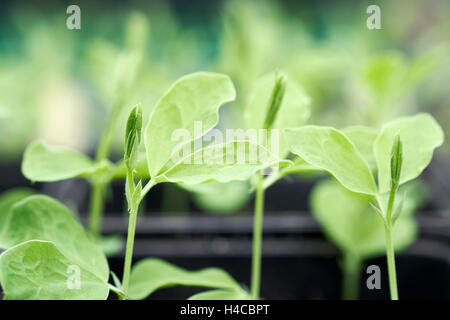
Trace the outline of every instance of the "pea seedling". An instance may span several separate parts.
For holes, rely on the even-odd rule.
[[[387,260],[391,299],[398,299],[393,240],[393,231],[398,232],[394,227],[400,215],[402,200],[396,200],[399,186],[418,177],[431,161],[434,150],[442,144],[444,139],[442,130],[431,115],[425,113],[421,113],[411,117],[400,118],[385,124],[375,139],[373,146],[372,154],[363,155],[345,133],[331,127],[307,126],[301,128],[285,130],[285,135],[292,152],[311,165],[329,172],[344,187],[350,191],[368,196],[375,211],[383,221],[385,234],[385,244]],[[374,157],[377,166],[378,178],[376,183],[366,157]]]
[[[343,274],[342,283],[342,298],[346,300],[353,300],[358,299],[360,282],[363,264],[365,260],[382,255],[385,249],[384,230],[384,223],[376,214],[370,204],[372,200],[371,196],[363,194],[351,192],[332,179],[327,179],[317,183],[313,189],[310,201],[312,212],[319,222],[327,238],[340,248],[342,255],[340,266]],[[415,240],[417,235],[417,224],[413,218],[413,213],[423,203],[422,188],[414,181],[402,186],[399,191],[399,198],[404,200],[401,209],[402,211],[396,223],[396,229],[393,235],[396,252],[403,250]]]
[[[247,298],[247,293],[224,271],[214,268],[191,272],[179,268],[159,259],[145,259],[136,264],[131,271],[133,245],[139,204],[153,186],[159,183],[188,183],[193,184],[211,181],[227,182],[234,180],[246,180],[256,172],[272,165],[277,162],[265,147],[246,141],[234,141],[212,145],[196,150],[191,148],[195,139],[199,138],[218,123],[218,107],[234,99],[235,93],[233,85],[227,76],[209,73],[198,73],[183,77],[171,87],[154,108],[144,132],[144,141],[151,178],[143,187],[142,180],[136,183],[134,174],[137,153],[141,142],[142,124],[142,113],[139,107],[133,108],[126,126],[124,161],[127,173],[125,191],[130,216],[128,229],[124,271],[122,282],[113,274],[114,285],[108,283],[109,268],[104,254],[87,234],[64,205],[47,196],[33,195],[9,206],[5,219],[6,223],[0,234],[0,248],[8,249],[0,256],[0,279],[6,299],[106,299],[112,290],[122,299],[143,299],[160,288],[177,285],[204,287],[215,289],[191,297],[191,299],[230,299]],[[180,144],[172,139],[173,131],[181,128],[193,134]],[[202,133],[194,135],[194,120],[205,123]],[[261,155],[257,161],[250,161],[249,152],[256,152]],[[79,288],[73,290],[73,277],[78,277]],[[173,154],[187,151],[175,162]],[[201,162],[193,161],[200,158]]]
[[[310,114],[309,104],[311,99],[294,83],[287,80],[286,76],[278,73],[275,77],[275,84],[273,80],[273,73],[262,77],[255,85],[249,96],[249,100],[245,110],[244,117],[248,128],[268,131],[266,135],[259,136],[259,143],[277,154],[280,159],[286,159],[289,152],[284,137],[276,135],[279,129],[302,125],[308,118]],[[252,261],[251,282],[251,295],[253,299],[259,299],[260,295],[261,260],[264,206],[265,190],[275,182],[288,174],[308,170],[307,165],[303,162],[293,162],[285,160],[282,168],[264,178],[263,170],[259,170],[254,177],[255,183],[255,194]]]

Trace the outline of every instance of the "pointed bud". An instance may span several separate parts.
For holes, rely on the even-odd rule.
[[[128,170],[133,170],[137,156],[139,146],[141,141],[142,121],[142,111],[140,107],[136,106],[131,112],[128,119],[126,128],[125,141],[125,147],[124,158],[125,164]]]
[[[275,83],[272,92],[267,113],[265,118],[264,125],[264,129],[270,129],[275,122],[277,114],[281,106],[283,98],[285,93],[286,87],[286,76],[277,72],[275,75]]]
[[[398,133],[394,139],[394,141],[391,153],[391,163],[390,161],[391,169],[391,189],[397,189],[399,185],[403,160],[403,155],[402,144],[399,133]]]

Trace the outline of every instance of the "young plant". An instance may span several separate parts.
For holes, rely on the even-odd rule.
[[[311,206],[312,212],[319,222],[327,238],[340,248],[342,254],[340,265],[343,274],[342,283],[342,298],[346,300],[353,300],[358,299],[359,294],[360,278],[364,261],[380,255],[385,251],[384,228],[383,222],[376,214],[371,206],[372,197],[364,194],[352,192],[340,185],[336,180],[327,179],[316,183],[311,195]],[[396,252],[402,251],[416,239],[418,231],[417,225],[413,217],[413,213],[423,203],[422,188],[414,181],[401,186],[397,199],[404,199],[393,237]]]
[[[186,183],[193,184],[211,181],[227,182],[234,180],[246,180],[256,172],[279,162],[266,148],[248,141],[232,141],[197,149],[193,148],[194,142],[217,124],[219,107],[225,103],[233,100],[235,95],[234,88],[228,76],[212,73],[198,73],[183,77],[171,87],[154,108],[144,132],[144,139],[151,178],[144,186],[141,180],[135,183],[134,170],[142,133],[142,114],[139,108],[133,109],[128,120],[125,138],[124,162],[127,169],[127,176],[125,190],[130,214],[124,272],[122,283],[113,275],[114,285],[108,283],[109,268],[104,254],[87,234],[66,207],[50,197],[39,195],[28,197],[11,206],[6,212],[5,225],[0,236],[0,248],[8,249],[0,256],[0,279],[6,299],[106,299],[111,289],[122,299],[143,299],[159,288],[177,285],[204,287],[215,289],[192,297],[192,299],[237,299],[249,297],[245,291],[224,271],[214,268],[193,272],[185,271],[159,259],[143,259],[131,269],[133,246],[139,204],[152,187],[159,183]],[[192,134],[180,144],[173,140],[173,131],[180,128]],[[194,132],[194,121],[203,121],[202,133]],[[256,152],[260,156],[257,161],[251,161],[250,152]],[[184,153],[174,161],[173,154]],[[193,160],[203,159],[200,163]]]
[[[277,73],[264,76],[256,83],[249,96],[249,100],[245,110],[244,117],[248,129],[256,129],[262,133],[258,138],[260,144],[273,152],[277,153],[279,159],[287,159],[289,152],[284,137],[278,134],[280,129],[303,125],[310,115],[310,99],[299,86],[288,80],[284,74]],[[265,189],[289,173],[301,172],[306,168],[287,160],[282,162],[282,167],[264,178],[264,170],[259,170],[253,178],[255,194],[252,259],[251,280],[251,295],[253,299],[260,299],[261,261]]]
[[[230,141],[222,144],[214,144],[196,150],[194,141],[200,138],[218,123],[218,110],[221,105],[234,99],[235,95],[234,87],[228,77],[219,74],[199,73],[184,77],[175,83],[161,99],[154,109],[145,130],[144,136],[150,179],[144,187],[141,182],[135,183],[133,173],[133,161],[127,161],[135,157],[140,140],[140,113],[136,108],[131,114],[127,125],[125,161],[127,165],[127,176],[126,191],[130,215],[123,283],[124,293],[128,292],[129,282],[133,281],[131,265],[134,235],[138,206],[147,193],[158,183],[180,183],[192,185],[213,181],[224,183],[236,180],[247,180],[255,173],[279,162],[266,148],[255,143],[243,140]],[[237,159],[249,159],[251,150],[259,155],[265,154],[255,163],[242,163]],[[173,139],[174,131],[181,129],[186,133],[184,140],[180,144]],[[202,121],[201,132],[195,132],[194,121]],[[174,161],[174,155],[184,154]],[[230,157],[234,160],[229,161]]]
[[[422,113],[414,116],[397,119],[384,125],[373,142],[372,153],[363,155],[354,142],[343,132],[330,127],[308,126],[301,128],[285,130],[285,136],[292,152],[311,165],[329,172],[345,188],[355,193],[366,195],[375,211],[382,220],[384,225],[385,241],[391,299],[398,300],[393,240],[396,223],[401,213],[402,199],[396,199],[399,187],[403,184],[418,177],[431,161],[434,150],[442,144],[444,138],[442,130],[432,116],[428,114]],[[377,183],[366,159],[374,157],[378,174]]]

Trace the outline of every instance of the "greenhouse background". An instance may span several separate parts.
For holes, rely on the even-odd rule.
[[[168,1],[77,1],[81,11],[81,30],[69,30],[66,26],[68,1],[24,2],[2,1],[0,5],[0,193],[16,188],[30,188],[53,197],[65,204],[85,226],[89,224],[91,186],[86,180],[78,178],[49,182],[31,182],[22,173],[22,159],[26,148],[35,140],[72,149],[93,158],[112,113],[117,112],[117,125],[111,137],[110,161],[119,161],[123,158],[125,128],[130,111],[137,105],[141,105],[145,124],[159,99],[177,79],[184,75],[200,71],[228,74],[236,89],[236,100],[220,108],[218,129],[245,127],[244,112],[252,86],[262,76],[279,71],[302,88],[310,100],[310,116],[306,124],[337,127],[367,126],[379,129],[385,122],[426,111],[435,118],[447,138],[450,131],[450,2],[444,0],[422,1],[375,1],[381,9],[381,29],[370,30],[366,25],[370,1],[190,1],[172,0]],[[136,261],[150,256],[161,258],[189,270],[216,266],[224,269],[245,287],[250,287],[254,196],[251,180],[225,183],[211,182],[196,188],[163,183],[154,187],[140,206],[133,255]],[[312,195],[327,178],[325,174],[313,171],[292,174],[277,182],[266,192],[262,260],[261,297],[269,299],[340,299],[344,293],[342,248],[330,226],[320,220],[320,210],[343,215],[352,210],[348,203]],[[407,193],[415,200],[412,209],[419,231],[396,253],[400,299],[450,299],[450,139],[445,139],[444,144],[436,150],[432,162]],[[115,179],[105,188],[106,198],[102,227],[104,248],[111,270],[118,275],[122,274],[128,216],[123,179]],[[369,252],[360,270],[358,296],[362,299],[389,299],[386,260],[383,249]],[[197,288],[179,287],[160,290],[149,297],[157,299],[183,299],[201,291]],[[381,266],[381,290],[370,290],[366,285],[366,268],[370,265]]]

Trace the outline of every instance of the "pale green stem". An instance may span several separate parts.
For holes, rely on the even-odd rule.
[[[95,181],[91,183],[92,188],[90,198],[88,230],[95,237],[99,236],[101,232],[101,224],[103,215],[105,198],[105,189],[107,185],[107,182],[99,183]],[[100,162],[104,160],[108,157],[112,140],[122,106],[123,105],[121,99],[118,99],[111,112],[105,131],[104,131],[99,143],[96,154],[96,161]]]
[[[131,209],[130,214],[128,228],[126,248],[125,259],[124,269],[123,274],[122,287],[125,297],[129,296],[128,295],[129,283],[131,268],[133,252],[136,226],[137,218],[137,214],[138,206],[133,206]]]
[[[133,204],[129,204],[130,212],[129,222],[128,227],[127,238],[124,267],[122,283],[122,289],[124,293],[124,297],[121,299],[125,299],[128,295],[129,283],[131,270],[132,260],[134,245],[135,234],[138,211],[140,203],[145,196],[148,192],[157,182],[150,180],[141,192],[141,196],[137,202]],[[134,190],[133,176],[130,172],[128,182],[133,184],[132,190]]]
[[[395,259],[394,246],[392,236],[392,228],[393,226],[391,218],[394,205],[397,188],[395,185],[391,189],[388,202],[388,206],[386,214],[385,234],[386,242],[386,251],[389,281],[391,300],[398,300],[398,293],[396,271]]]
[[[92,183],[91,186],[91,191],[89,207],[88,225],[88,229],[91,235],[92,235],[96,238],[100,235],[102,215],[104,208],[104,203],[105,189],[106,185],[103,183]]]
[[[261,261],[262,241],[263,225],[264,203],[264,197],[263,176],[262,172],[258,172],[258,182],[256,188],[255,201],[254,216],[253,239],[252,265],[251,282],[251,295],[253,299],[259,299],[260,292],[261,270]]]
[[[361,273],[361,259],[357,256],[351,253],[344,253],[344,259],[342,263],[342,271],[343,275],[342,284],[342,300],[357,300],[359,297],[359,292]]]
[[[395,256],[394,251],[391,228],[389,226],[385,226],[386,248],[388,271],[389,282],[390,290],[391,300],[398,300],[398,294],[396,274]]]

